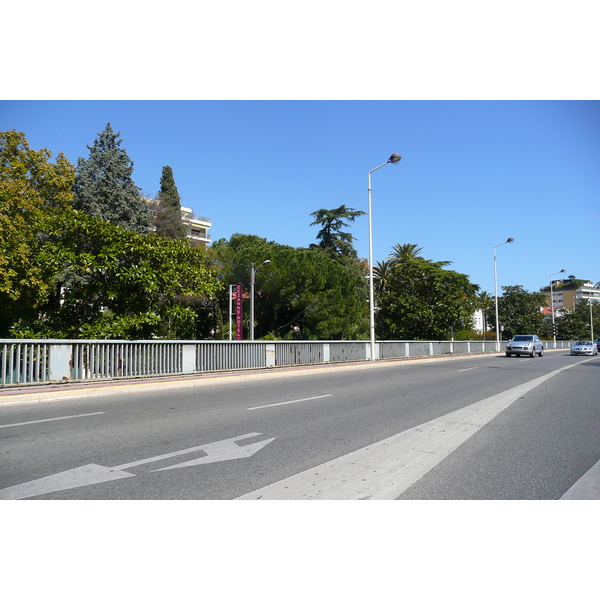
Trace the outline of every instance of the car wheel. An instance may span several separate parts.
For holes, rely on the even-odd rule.
[[[535,346],[532,350],[530,357],[533,358],[535,358],[536,353],[535,348]]]
[[[543,346],[538,354],[540,356],[538,357],[543,357],[544,353],[544,351]]]
[[[506,352],[506,357],[511,357],[511,354],[508,352]]]

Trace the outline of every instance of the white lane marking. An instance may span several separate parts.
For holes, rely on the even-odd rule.
[[[318,466],[244,495],[240,499],[395,499],[432,469],[495,417],[522,396],[558,373],[576,365],[569,365],[562,368],[401,433]]]
[[[319,396],[283,402],[270,404],[266,405],[251,407],[246,410],[255,410],[290,404],[312,400],[330,397],[333,395],[331,394],[327,394]]]
[[[464,369],[460,369],[457,371],[461,372],[468,371],[476,369],[479,369],[479,367],[473,367],[471,368]]]
[[[65,416],[61,417],[38,420],[31,421],[11,424],[0,425],[0,428],[4,428],[21,426],[40,423],[62,420],[69,419],[86,417],[98,415],[105,414],[105,412],[94,412],[96,413],[91,413],[76,415]]]
[[[600,460],[595,465],[580,478],[560,499],[563,500],[600,500]]]
[[[250,433],[233,438],[141,460],[113,467],[107,467],[93,463],[35,480],[19,484],[0,490],[0,499],[20,499],[115,480],[135,476],[135,474],[126,472],[125,469],[197,451],[205,451],[207,456],[168,468],[174,468],[198,464],[243,458],[250,456],[275,439],[273,438],[244,446],[237,446],[236,441],[260,435],[260,433]]]

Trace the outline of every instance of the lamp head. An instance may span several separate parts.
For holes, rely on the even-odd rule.
[[[389,158],[387,162],[389,163],[396,164],[400,162],[401,158],[401,156],[397,153],[393,153]]]
[[[512,243],[514,242],[514,238],[510,237],[508,238],[506,243]]]

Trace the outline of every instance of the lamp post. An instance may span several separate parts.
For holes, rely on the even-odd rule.
[[[253,263],[251,263],[251,285],[250,308],[250,340],[254,340],[254,307],[255,285],[255,275],[262,265],[270,264],[271,261],[267,259],[257,267],[255,268]]]
[[[388,164],[398,164],[402,157],[397,153],[393,153],[386,162],[380,165],[368,173],[368,205],[369,227],[369,288],[370,328],[370,334],[371,360],[375,360],[375,332],[374,309],[374,296],[373,273],[373,255],[372,232],[372,219],[371,196],[371,173]]]
[[[495,308],[496,330],[496,352],[500,352],[500,334],[499,323],[498,300],[497,277],[496,254],[496,248],[507,243],[513,243],[515,238],[509,237],[506,241],[498,245],[494,246],[494,276],[495,298]]]
[[[556,348],[555,320],[554,312],[553,291],[553,284],[552,277],[557,274],[565,272],[565,269],[561,269],[559,272],[555,273],[550,276],[551,308],[552,327],[553,339],[553,347]]]

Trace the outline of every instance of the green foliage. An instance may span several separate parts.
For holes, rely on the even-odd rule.
[[[600,305],[596,302],[592,302],[591,311],[591,316],[590,313],[590,306],[587,300],[579,300],[573,310],[565,311],[562,315],[555,317],[555,323],[557,327],[557,339],[566,340],[588,340],[592,339],[592,333],[590,323],[590,315],[593,325],[594,337],[600,337]]]
[[[346,221],[353,222],[357,217],[368,213],[348,208],[344,205],[342,205],[336,209],[321,209],[310,214],[315,219],[309,226],[320,225],[321,227],[316,237],[320,242],[317,246],[328,251],[337,256],[344,256],[352,258],[356,258],[357,254],[353,246],[354,237],[348,233],[341,230],[349,226]]]
[[[156,234],[169,239],[186,239],[186,232],[181,220],[181,200],[174,179],[172,168],[168,165],[163,167],[160,183],[160,190],[158,194],[158,205],[155,213],[153,217],[153,222]]]
[[[79,158],[75,178],[73,207],[91,216],[96,216],[125,229],[144,234],[150,230],[151,216],[145,200],[141,197],[140,190],[132,180],[133,164],[125,150],[121,148],[120,133],[114,133],[109,122],[105,129],[99,134],[92,147],[88,146],[90,154],[88,159]]]
[[[208,252],[217,265],[223,282],[226,286],[241,283],[246,291],[250,290],[250,264],[261,265],[267,258],[272,262],[256,270],[255,285],[255,338],[286,339],[365,339],[368,329],[368,305],[366,300],[368,293],[364,266],[357,261],[336,259],[329,253],[318,248],[308,249],[296,249],[265,240],[256,236],[236,234],[228,241],[219,239]],[[228,286],[220,301],[224,316],[228,311]],[[248,314],[248,306],[243,310]]]
[[[470,283],[467,276],[454,271],[446,270],[426,260],[408,259],[401,261],[396,261],[390,271],[386,291],[377,295],[376,332],[380,339],[449,339],[452,326],[457,330],[470,327],[473,313],[477,305],[477,285]]]
[[[140,339],[162,338],[175,339],[193,339],[196,325],[195,306],[220,289],[215,276],[208,268],[203,248],[190,248],[186,242],[166,240],[156,236],[145,236],[122,229],[100,219],[75,211],[64,211],[50,215],[45,223],[45,236],[36,249],[41,261],[53,267],[53,281],[60,285],[60,302],[48,300],[36,315],[21,319],[14,324],[11,335],[21,337],[115,338]]]
[[[30,148],[24,133],[13,131],[0,132],[0,335],[7,335],[10,327],[17,319],[35,316],[41,305],[47,301],[54,289],[52,277],[58,257],[40,255],[39,246],[43,233],[43,223],[48,216],[69,207],[72,197],[72,188],[75,169],[62,153],[58,155],[55,163],[50,163],[51,153],[45,149],[37,151]]]
[[[546,305],[547,301],[546,295],[541,292],[528,292],[520,286],[503,286],[503,295],[498,298],[498,309],[500,326],[504,328],[501,335],[501,339],[511,339],[514,335],[523,334],[531,334],[541,336],[545,334],[544,316],[540,311],[541,307]],[[492,319],[490,314],[488,321]]]

